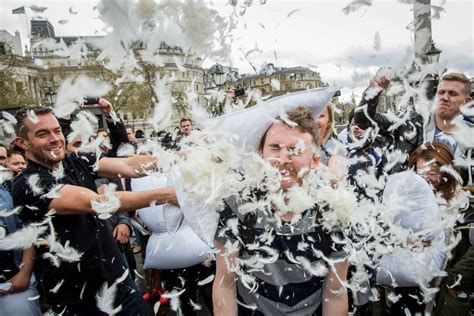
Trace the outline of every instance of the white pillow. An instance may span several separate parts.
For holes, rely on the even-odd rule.
[[[167,269],[176,269],[188,267],[201,263],[213,254],[211,248],[204,243],[189,226],[184,218],[180,208],[167,204],[164,205],[157,205],[137,210],[139,216],[142,220],[153,232],[148,241],[146,252],[146,258],[144,264],[144,268]],[[137,192],[166,187],[168,186],[168,179],[163,175],[157,176],[149,176],[138,179],[132,179],[131,184],[132,190]],[[171,233],[167,231],[168,226],[177,228]],[[169,212],[171,216],[164,216],[164,211]],[[166,222],[171,220],[173,223]]]
[[[431,245],[422,249],[396,248],[393,253],[383,256],[379,264],[379,270],[377,274],[377,284],[392,285],[393,281],[400,287],[412,287],[422,284],[427,285],[436,273],[442,268],[445,255],[445,234],[443,230],[438,228],[438,224],[441,219],[439,207],[432,189],[424,179],[411,171],[405,171],[391,176],[388,180],[383,195],[383,201],[387,208],[400,208],[400,212],[394,218],[394,223],[398,223],[402,228],[412,233],[424,231],[423,238],[431,241]]]
[[[157,234],[153,233],[150,237],[146,249],[146,258],[144,264],[144,268],[164,269],[176,269],[189,267],[204,262],[208,257],[212,256],[211,250],[194,232],[190,227],[185,224],[183,224],[173,236],[167,233],[163,233]]]

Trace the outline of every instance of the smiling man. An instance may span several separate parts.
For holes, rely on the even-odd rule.
[[[332,244],[328,233],[322,230],[317,220],[319,216],[317,205],[303,211],[283,211],[272,205],[272,212],[256,207],[250,213],[244,214],[238,210],[245,202],[242,197],[226,200],[226,208],[221,214],[218,231],[215,238],[215,245],[218,251],[216,262],[216,275],[213,288],[214,315],[276,315],[281,314],[304,315],[318,315],[322,312],[326,315],[348,315],[347,292],[342,289],[341,280],[345,280],[347,272],[347,263],[342,259],[343,253],[331,251]],[[310,111],[300,107],[287,113],[288,120],[272,123],[260,141],[261,156],[280,172],[280,192],[284,193],[297,186],[303,185],[311,171],[319,165],[319,156],[316,149],[319,145],[318,128]],[[322,252],[325,256],[340,260],[333,269],[325,270],[325,262],[317,252]],[[253,201],[266,199],[266,192],[257,192]],[[285,123],[289,120],[298,124],[293,127]],[[309,268],[322,266],[321,270]],[[306,247],[301,247],[301,242],[305,242]]]
[[[25,150],[29,163],[13,183],[12,196],[16,206],[23,206],[20,216],[24,224],[43,222],[46,218],[48,212],[56,212],[51,218],[56,240],[62,245],[68,244],[82,254],[78,262],[59,261],[59,265],[49,259],[52,249],[45,245],[36,247],[37,259],[35,267],[37,277],[48,302],[55,313],[64,313],[68,315],[96,315],[100,313],[96,303],[96,295],[101,286],[106,282],[111,285],[124,274],[126,268],[110,230],[95,213],[92,207],[93,203],[107,200],[107,195],[97,194],[95,180],[100,177],[115,178],[120,176],[133,178],[143,176],[144,164],[153,164],[156,159],[151,156],[135,156],[127,158],[99,158],[90,153],[65,153],[65,140],[59,123],[49,107],[36,106],[20,109],[16,115],[16,144]],[[148,206],[153,200],[158,204],[168,202],[177,204],[174,190],[167,188],[143,192],[118,192],[112,193],[121,201],[117,211],[125,212]],[[113,307],[121,306],[122,312],[127,315],[148,315],[152,314],[129,275],[118,284]],[[105,104],[101,110],[107,116],[109,107]],[[54,188],[58,189],[58,194],[46,195]]]

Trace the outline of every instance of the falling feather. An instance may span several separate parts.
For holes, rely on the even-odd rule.
[[[119,208],[121,204],[119,198],[113,193],[116,189],[117,185],[113,183],[111,183],[105,186],[105,193],[100,196],[99,200],[91,200],[91,208],[97,213],[99,218],[104,220],[110,218]]]
[[[118,313],[122,310],[122,306],[120,305],[114,308],[114,303],[116,295],[117,288],[117,284],[113,283],[109,288],[106,281],[99,290],[95,297],[96,301],[96,305],[99,310],[109,315],[114,315]]]
[[[376,51],[380,51],[381,47],[381,38],[379,32],[376,32],[374,36],[374,40],[373,47]]]
[[[63,279],[57,283],[54,288],[50,289],[49,292],[56,294],[59,290],[63,283],[64,283],[65,279]]]
[[[198,311],[202,310],[202,305],[199,304],[194,302],[192,299],[189,299],[189,303],[192,307],[194,311]]]
[[[0,240],[0,250],[6,250],[25,249],[37,243],[41,235],[46,231],[46,227],[42,226],[36,226],[30,225],[19,230],[13,233],[8,235],[4,238]]]
[[[30,5],[29,8],[33,11],[39,13],[41,13],[48,9],[47,7],[39,6],[38,6],[34,4],[32,5]]]
[[[41,187],[40,178],[39,174],[34,174],[30,176],[29,175],[27,182],[29,186],[34,194],[35,195],[39,195],[43,193],[43,188]]]
[[[69,22],[69,20],[63,19],[61,20],[59,20],[58,23],[59,24],[63,25]]]
[[[70,7],[68,11],[69,11],[70,14],[73,14],[75,15],[79,12],[75,11],[74,11],[73,7]]]
[[[301,9],[295,9],[291,11],[290,11],[287,16],[288,19],[290,17],[297,12],[301,11]]]
[[[16,214],[20,211],[22,207],[20,206],[18,206],[10,210],[1,210],[0,213],[0,217],[7,217]]]
[[[342,9],[344,14],[348,15],[349,14],[358,10],[372,5],[373,0],[356,0],[358,1],[353,1],[348,4],[347,6]]]

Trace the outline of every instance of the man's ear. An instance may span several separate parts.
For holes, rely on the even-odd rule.
[[[313,170],[317,168],[319,166],[320,162],[320,156],[318,155],[313,155],[313,156],[310,167],[311,167],[311,170]]]
[[[27,139],[18,136],[18,137],[15,138],[15,144],[24,150],[28,149],[28,144],[29,144]]]

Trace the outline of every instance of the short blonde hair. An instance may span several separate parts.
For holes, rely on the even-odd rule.
[[[471,92],[471,83],[467,77],[462,73],[458,73],[454,72],[453,73],[449,73],[445,74],[442,78],[442,81],[457,81],[462,83],[464,87],[463,92],[465,95],[469,96]]]

